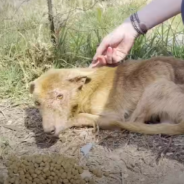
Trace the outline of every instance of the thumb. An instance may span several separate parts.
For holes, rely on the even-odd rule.
[[[98,57],[104,54],[108,46],[108,42],[105,40],[103,40],[98,47],[95,54],[93,58],[93,62],[91,63],[94,63],[96,61]]]
[[[96,62],[91,64],[89,67],[92,68],[103,66],[107,64],[106,60],[106,56],[100,56],[98,57]]]

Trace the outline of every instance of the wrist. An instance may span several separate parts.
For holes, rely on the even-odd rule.
[[[148,29],[145,23],[141,21],[140,20],[138,15],[137,12],[133,14],[128,18],[129,23],[130,21],[132,25],[132,26],[137,33],[139,35],[143,35],[147,33]]]
[[[140,34],[134,27],[132,24],[131,19],[130,21],[130,17],[129,17],[127,18],[126,18],[122,25],[127,27],[129,34],[130,35],[131,35],[135,38],[137,38]]]

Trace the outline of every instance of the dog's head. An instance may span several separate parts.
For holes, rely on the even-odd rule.
[[[61,131],[66,129],[72,126],[68,121],[72,115],[73,109],[77,106],[78,97],[80,92],[83,88],[90,80],[89,73],[91,73],[91,69],[51,69],[43,74],[38,78],[32,82],[31,81],[30,88],[30,92],[32,95],[36,106],[39,110],[42,117],[42,123],[44,131],[53,135],[53,136],[57,136]]]

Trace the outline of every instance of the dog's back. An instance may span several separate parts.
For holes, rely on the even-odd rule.
[[[148,59],[150,62],[154,62],[159,60],[164,63],[167,63],[171,65],[174,71],[175,81],[175,83],[180,84],[184,84],[184,60],[182,59],[177,58],[173,57],[165,57],[162,56],[158,57],[154,57],[150,59]]]

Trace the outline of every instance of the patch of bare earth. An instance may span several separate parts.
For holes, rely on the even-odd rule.
[[[95,135],[92,128],[71,129],[64,132],[58,140],[54,140],[46,136],[43,132],[41,125],[41,119],[36,109],[25,104],[16,106],[7,101],[1,101],[0,106],[0,171],[1,175],[6,175],[6,169],[3,163],[7,158],[7,156],[13,153],[19,156],[37,154],[46,154],[59,153],[77,158],[82,164],[87,166],[101,169],[105,175],[101,178],[95,178],[96,183],[117,184],[183,184],[184,178],[183,171],[184,173],[184,136],[176,136],[172,137],[164,136],[149,136],[130,133],[123,131],[99,131],[98,135]],[[93,147],[87,156],[83,156],[80,150],[86,143],[93,143]]]

